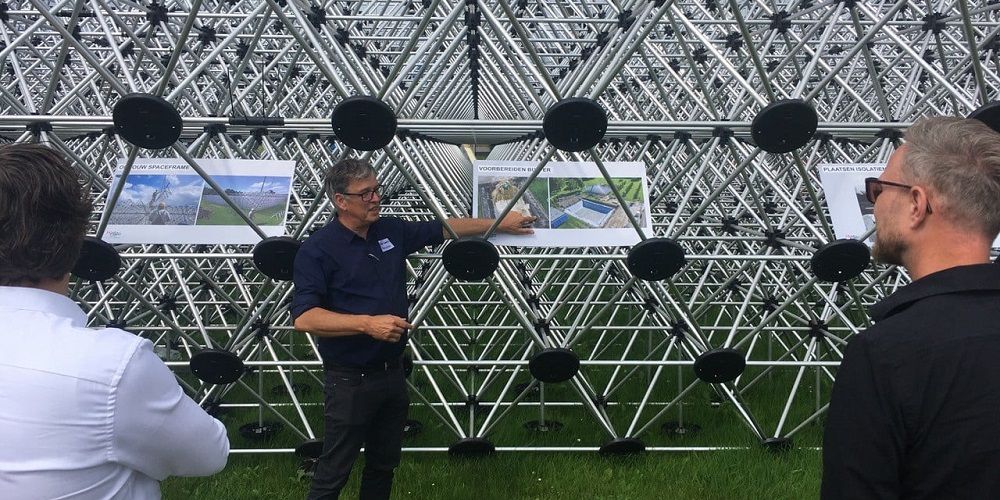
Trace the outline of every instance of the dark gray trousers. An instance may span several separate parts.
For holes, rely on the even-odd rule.
[[[395,469],[400,461],[403,431],[409,402],[403,370],[399,368],[384,370],[362,370],[334,368],[325,371],[325,431],[323,453],[318,460],[308,500],[332,500],[338,498],[341,490],[348,480],[352,467],[363,445],[365,449],[366,460],[361,479],[360,500],[383,500],[389,498]]]

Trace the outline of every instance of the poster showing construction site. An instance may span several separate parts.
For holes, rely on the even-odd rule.
[[[250,220],[269,236],[279,236],[285,234],[285,223],[295,162],[221,159],[196,159],[195,163],[206,173],[221,191],[217,190],[182,159],[136,159],[126,178],[117,202],[106,209],[111,211],[104,240],[114,244],[255,244],[261,239],[240,214]],[[125,160],[120,158],[113,182],[112,191],[122,182]]]
[[[646,234],[652,234],[652,229],[644,165],[638,162],[609,162],[605,164],[611,183],[602,174],[596,164],[583,162],[550,162],[525,186],[538,164],[533,162],[497,161],[476,161],[473,171],[473,212],[475,217],[496,218],[513,202],[513,210],[536,217],[533,224],[534,234],[529,236],[494,235],[491,239],[494,244],[539,247],[631,246],[641,240],[628,215],[630,213]],[[620,196],[616,196],[612,184]]]

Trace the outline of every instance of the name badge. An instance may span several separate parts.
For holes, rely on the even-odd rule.
[[[383,253],[387,252],[393,249],[394,247],[393,243],[387,238],[386,238],[379,240],[379,244]]]

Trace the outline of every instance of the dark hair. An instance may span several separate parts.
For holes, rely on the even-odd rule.
[[[374,168],[367,162],[359,159],[351,158],[346,158],[337,162],[326,171],[324,182],[324,189],[332,204],[335,193],[342,193],[346,191],[351,181],[363,179],[376,174]]]
[[[25,143],[0,146],[0,285],[35,285],[45,279],[61,279],[72,269],[78,258],[92,209],[91,201],[80,181],[76,170],[57,152],[45,146]]]

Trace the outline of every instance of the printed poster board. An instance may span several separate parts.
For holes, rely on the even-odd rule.
[[[494,244],[541,247],[630,246],[642,241],[596,164],[583,162],[549,162],[532,182],[513,209],[538,217],[533,226],[535,234],[526,236],[496,234],[490,239]],[[495,218],[504,210],[538,165],[534,162],[504,161],[476,161],[473,170],[473,213],[474,217]],[[604,165],[612,180],[626,202],[629,209],[648,237],[653,234],[645,169],[641,162],[609,162]]]
[[[112,208],[104,239],[113,244],[256,244],[261,239],[217,192],[182,159],[154,158],[135,160],[117,203]],[[269,236],[285,235],[285,222],[295,161],[216,159],[195,159],[197,163],[250,218]],[[119,159],[111,190],[121,182],[125,159]]]

